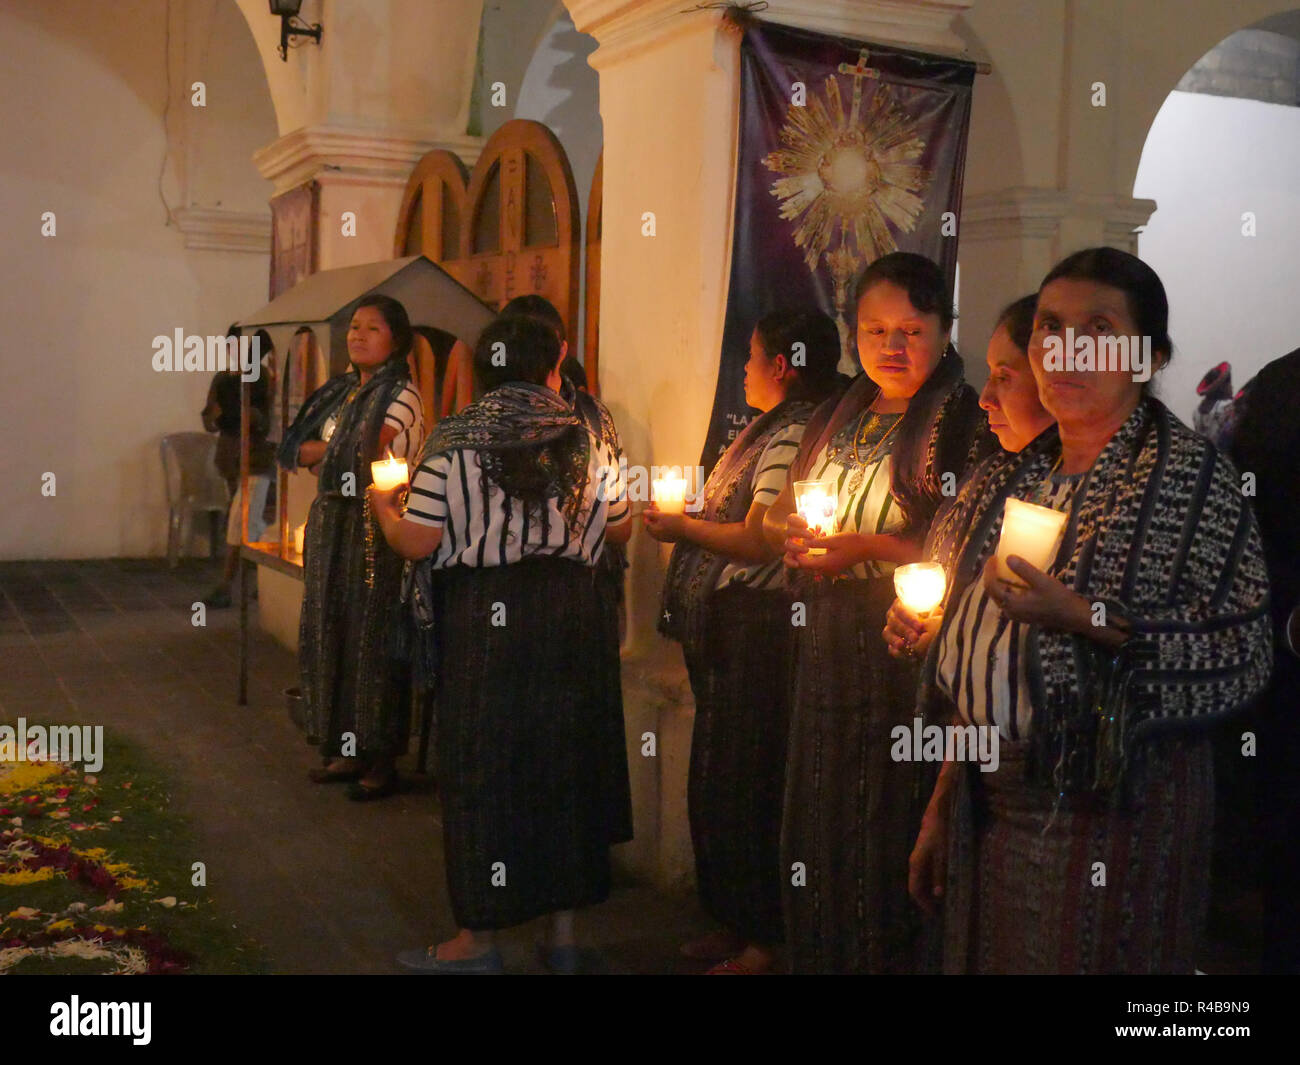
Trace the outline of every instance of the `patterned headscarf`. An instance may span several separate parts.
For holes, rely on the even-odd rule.
[[[422,463],[441,452],[467,448],[479,452],[485,501],[489,484],[497,485],[508,497],[523,501],[526,509],[541,510],[549,498],[561,498],[563,511],[571,524],[577,517],[585,499],[590,453],[589,434],[594,435],[585,421],[561,395],[547,387],[526,382],[514,382],[494,389],[459,413],[441,420],[427,439],[421,458]]]

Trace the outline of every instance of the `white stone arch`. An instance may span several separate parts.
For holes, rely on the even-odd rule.
[[[1139,239],[1139,254],[1159,273],[1168,293],[1174,359],[1159,376],[1158,395],[1185,421],[1192,424],[1197,404],[1196,386],[1207,371],[1225,361],[1230,364],[1234,391],[1240,388],[1268,362],[1295,348],[1300,330],[1300,309],[1293,300],[1293,245],[1300,228],[1300,213],[1291,176],[1300,164],[1300,108],[1229,96],[1173,91],[1191,67],[1237,31],[1263,26],[1245,20],[1230,26],[1163,86],[1167,90],[1145,133],[1133,193],[1153,199],[1157,207]],[[1294,27],[1282,27],[1294,51],[1298,46]],[[1284,12],[1300,23],[1300,7],[1293,2]]]
[[[1159,5],[1163,10],[1154,12],[1134,9],[1135,33],[1126,35],[1128,40],[1153,42],[1129,88],[1131,102],[1120,117],[1116,140],[1116,168],[1121,187],[1131,192],[1150,128],[1165,100],[1185,73],[1204,55],[1231,34],[1269,17],[1299,9],[1295,0],[1235,0],[1230,4],[1209,0],[1186,0],[1178,5]],[[1170,32],[1170,21],[1177,18],[1177,33]]]
[[[235,0],[254,39],[275,114],[279,136],[308,124],[308,103],[307,80],[301,74],[311,61],[311,56],[303,51],[291,51],[288,62],[281,61],[277,51],[279,43],[279,20],[270,14],[268,4],[261,0]]]
[[[278,56],[280,20],[270,14],[266,0],[235,0],[257,43],[282,138],[299,130],[324,127],[334,131],[382,131],[386,136],[448,146],[476,146],[479,139],[467,137],[469,102],[483,0],[459,0],[454,4],[436,4],[423,0],[370,0],[366,3],[328,3],[323,0],[305,0],[300,17],[302,23],[322,23],[323,35],[319,44],[299,37],[289,50],[287,63]]]

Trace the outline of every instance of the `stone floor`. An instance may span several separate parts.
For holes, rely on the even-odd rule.
[[[211,564],[189,561],[170,571],[159,561],[105,560],[96,562],[0,562],[0,719],[104,725],[138,744],[173,773],[177,801],[196,828],[200,852],[176,856],[179,865],[204,860],[214,901],[244,933],[262,945],[275,973],[392,973],[394,952],[442,939],[453,931],[443,875],[437,796],[420,775],[408,771],[403,794],[364,806],[349,802],[339,788],[309,785],[305,773],[319,761],[287,716],[282,690],[297,681],[295,658],[254,628],[248,706],[237,706],[238,610],[209,611],[205,628],[191,624],[191,607],[213,584]],[[579,935],[594,948],[589,961],[594,971],[644,973],[699,972],[676,951],[682,937],[708,927],[692,899],[666,897],[644,886],[619,885],[607,903],[578,916]],[[511,930],[500,941],[509,971],[541,972],[532,950],[539,926]]]
[[[299,973],[392,973],[394,952],[444,938],[453,931],[443,875],[437,797],[425,778],[406,767],[404,792],[378,804],[349,803],[339,788],[309,785],[305,774],[319,759],[288,718],[282,689],[296,683],[296,659],[254,627],[248,706],[237,706],[238,610],[209,611],[205,628],[191,623],[191,607],[212,585],[216,570],[207,562],[188,561],[171,571],[161,561],[105,560],[95,562],[0,562],[0,720],[100,724],[137,743],[173,773],[177,800],[197,831],[199,852],[175,856],[187,875],[192,861],[205,861],[213,900],[244,933],[261,944],[274,972]],[[693,973],[701,970],[677,953],[681,939],[709,927],[693,899],[670,897],[642,885],[623,884],[605,904],[579,916],[579,934],[592,948],[591,970],[614,973]],[[1202,955],[1201,968],[1212,973],[1249,973],[1255,969],[1249,931],[1258,915],[1220,910]],[[500,939],[508,970],[540,972],[532,947],[539,930],[535,924],[507,932]]]

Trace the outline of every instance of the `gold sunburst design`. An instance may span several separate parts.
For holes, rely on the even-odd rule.
[[[805,106],[791,105],[779,137],[784,147],[767,155],[762,162],[768,169],[783,176],[771,184],[770,193],[781,200],[781,217],[795,223],[793,237],[810,271],[815,272],[824,256],[834,282],[836,307],[842,338],[848,333],[844,319],[849,285],[859,266],[897,248],[892,231],[911,232],[922,211],[932,172],[916,164],[926,147],[912,119],[894,103],[882,85],[863,103],[863,78],[879,79],[879,73],[867,66],[868,50],[861,51],[857,65],[840,64],[837,72],[853,77],[852,105],[846,110],[837,76],[826,78],[824,98],[811,97]]]

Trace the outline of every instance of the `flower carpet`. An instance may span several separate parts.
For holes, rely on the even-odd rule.
[[[104,771],[90,775],[76,765],[50,761],[0,761],[0,974],[150,974],[264,971],[257,950],[217,916],[206,886],[206,869],[195,864],[187,825],[173,812],[165,778],[142,762],[138,754],[119,741],[111,739],[105,750]]]

